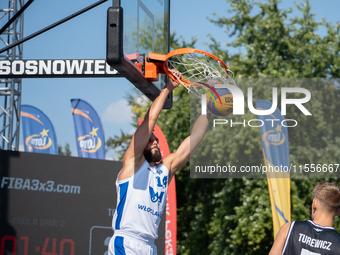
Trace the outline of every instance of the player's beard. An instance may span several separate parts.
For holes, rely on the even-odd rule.
[[[161,153],[159,149],[153,150],[151,148],[149,149],[145,149],[144,152],[144,156],[146,160],[150,163],[151,162],[160,162],[162,159]]]

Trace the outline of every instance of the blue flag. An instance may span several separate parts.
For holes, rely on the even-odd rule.
[[[274,230],[274,238],[283,224],[291,220],[290,195],[290,184],[289,161],[288,134],[286,122],[280,111],[276,108],[272,114],[266,115],[258,115],[261,137],[263,152],[267,175],[268,185],[270,196]],[[272,103],[262,100],[258,100],[256,103],[257,110],[267,110],[272,108]]]
[[[261,134],[261,138],[264,152],[267,160],[275,166],[280,168],[285,172],[289,172],[289,157],[288,140],[288,136],[287,125],[284,118],[277,107],[272,114],[268,115],[258,115],[259,120],[261,120],[260,125],[263,124],[260,128]],[[258,110],[266,110],[270,109],[273,105],[269,102],[264,100],[256,100],[256,106]]]
[[[71,99],[72,112],[74,123],[78,155],[80,157],[88,158],[105,159],[105,141],[104,132],[102,126],[101,121],[97,113],[92,106],[85,101],[81,99]]]
[[[47,116],[40,110],[33,106],[27,105],[21,105],[21,112],[22,124],[24,143],[24,150],[27,152],[32,152],[50,154],[58,154],[58,149],[57,140],[54,128],[51,122]]]

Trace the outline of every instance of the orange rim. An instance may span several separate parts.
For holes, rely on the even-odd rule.
[[[166,55],[166,58],[163,64],[163,68],[165,73],[173,80],[175,81],[179,80],[167,69],[170,69],[167,62],[168,59],[174,56],[187,54],[198,53],[208,56],[216,60],[217,61],[225,68],[227,75],[229,75],[229,72],[227,67],[223,61],[214,55],[208,52],[201,50],[189,48],[180,48],[182,49],[177,49],[170,52]],[[184,84],[185,86],[190,87],[190,81],[182,77],[180,79]]]

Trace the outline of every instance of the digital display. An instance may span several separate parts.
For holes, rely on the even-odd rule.
[[[116,205],[116,192],[115,183],[117,175],[122,166],[122,162],[42,154],[17,152],[0,150],[0,255],[80,255],[89,254],[96,255],[107,254],[108,244],[113,234],[111,226],[113,216]],[[164,252],[164,240],[165,224],[163,220],[159,229],[159,238],[156,242],[159,255]]]

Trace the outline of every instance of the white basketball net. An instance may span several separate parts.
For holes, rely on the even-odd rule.
[[[228,69],[229,75],[220,62],[206,55],[198,53],[189,53],[187,54],[177,55],[167,60],[169,68],[178,71],[181,75],[185,79],[190,82],[189,86],[182,81],[178,79],[177,80],[180,84],[184,86],[188,91],[201,98],[202,93],[206,93],[200,88],[206,87],[203,85],[208,85],[214,87],[218,84],[225,84],[236,85],[232,77],[234,76],[233,72]]]

